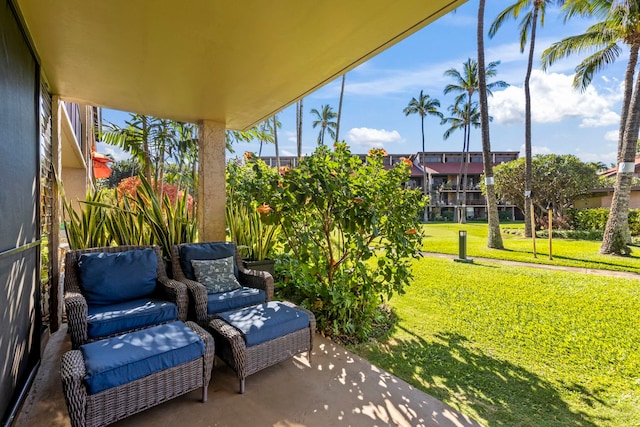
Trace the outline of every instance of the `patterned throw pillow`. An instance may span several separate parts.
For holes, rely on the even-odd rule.
[[[226,292],[241,288],[241,287],[234,274],[234,256],[212,260],[193,260],[191,261],[197,281],[203,284],[207,289],[207,293],[213,293]]]

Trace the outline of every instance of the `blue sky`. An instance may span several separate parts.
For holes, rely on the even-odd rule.
[[[373,58],[347,74],[340,135],[350,146],[354,153],[363,153],[374,147],[383,147],[390,153],[414,153],[421,149],[420,119],[417,115],[405,117],[403,110],[412,98],[418,96],[421,90],[440,101],[443,114],[453,101],[453,95],[443,96],[443,88],[452,81],[443,74],[449,68],[462,69],[462,64],[468,57],[476,58],[476,32],[477,0],[471,0],[461,7]],[[536,48],[537,54],[531,81],[533,122],[532,141],[534,153],[574,154],[584,161],[601,161],[608,165],[616,160],[617,134],[622,96],[622,81],[628,56],[626,48],[616,62],[597,75],[588,90],[582,93],[571,87],[575,67],[582,58],[577,56],[554,64],[546,73],[540,71],[539,54],[552,43],[568,36],[582,33],[591,22],[576,20],[564,23],[558,9],[549,7],[547,11],[544,27],[538,29]],[[493,151],[522,151],[524,144],[524,104],[523,81],[526,68],[527,54],[521,54],[519,48],[517,22],[511,21],[504,24],[494,39],[485,38],[486,62],[499,61],[497,78],[511,84],[508,88],[494,91],[494,96],[489,99],[491,117],[491,145]],[[341,81],[337,79],[304,99],[303,153],[310,153],[316,148],[319,128],[313,129],[310,110],[328,103],[337,112]],[[462,133],[455,133],[447,140],[442,139],[446,128],[437,118],[427,118],[425,130],[427,151],[459,151],[462,146]],[[295,155],[295,106],[282,110],[278,117],[282,124],[279,134],[280,155]],[[487,29],[497,14],[515,0],[493,0],[487,2],[485,25]],[[121,124],[127,116],[120,112],[104,110],[104,119]],[[236,153],[227,156],[241,155],[245,151],[258,152],[258,144],[235,144]],[[480,130],[473,130],[471,137],[471,151],[481,151]],[[263,147],[263,155],[274,155],[273,144]],[[122,155],[101,144],[98,150],[113,153],[119,159]]]

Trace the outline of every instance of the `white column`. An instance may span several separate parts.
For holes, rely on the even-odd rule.
[[[224,241],[226,237],[225,205],[226,201],[225,181],[225,153],[226,145],[224,124],[210,121],[201,121],[199,125],[198,142],[199,149],[197,214],[199,238],[199,242],[214,241]]]

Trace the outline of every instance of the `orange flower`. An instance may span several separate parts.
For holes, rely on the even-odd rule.
[[[412,228],[412,229],[407,230],[406,229],[405,234],[410,235],[412,235],[417,234],[418,230],[416,228]]]
[[[355,203],[361,204],[365,201],[360,197],[357,197],[352,199]]]
[[[280,166],[278,170],[279,174],[283,175],[291,170],[291,167],[287,166]]]
[[[246,151],[245,153],[244,151],[244,156],[243,156],[245,161],[251,160],[254,156],[254,153],[252,152]]]
[[[268,214],[273,210],[268,204],[264,203],[257,208],[257,211],[262,214]]]
[[[372,157],[377,156],[385,156],[388,154],[386,150],[383,148],[374,148],[368,151],[368,156]]]
[[[403,157],[402,159],[401,157],[401,161],[405,164],[410,167],[413,166],[413,162],[409,159]]]

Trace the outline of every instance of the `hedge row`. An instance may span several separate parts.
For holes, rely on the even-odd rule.
[[[575,209],[569,210],[567,214],[569,222],[573,229],[584,231],[603,231],[606,225],[609,213],[609,208],[592,208],[590,209],[583,209],[579,210]],[[632,236],[640,236],[640,209],[629,209],[629,225]]]

